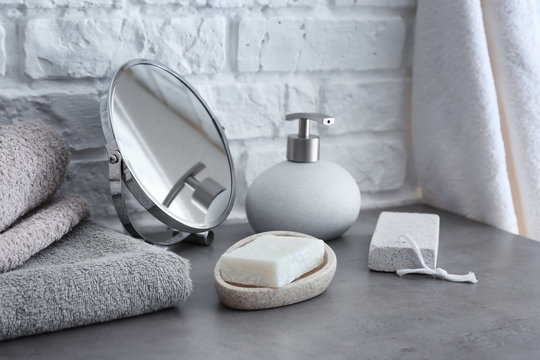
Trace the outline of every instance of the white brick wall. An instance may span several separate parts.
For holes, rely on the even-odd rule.
[[[284,122],[284,114],[298,111],[325,112],[338,118],[336,124],[329,129],[315,129],[322,137],[322,158],[338,162],[350,171],[357,180],[363,195],[364,208],[415,201],[416,195],[408,173],[408,136],[411,50],[415,0],[24,0],[0,0],[0,124],[33,119],[40,119],[56,128],[65,138],[72,150],[72,159],[67,180],[61,191],[82,193],[90,198],[96,218],[115,214],[108,197],[104,142],[100,125],[98,96],[108,74],[126,60],[138,57],[151,58],[168,65],[182,74],[201,92],[226,130],[235,162],[238,179],[238,198],[231,219],[244,219],[243,207],[246,190],[256,176],[271,165],[284,160],[286,135],[296,131],[296,124]]]
[[[300,72],[311,71],[395,69],[399,68],[402,62],[403,47],[405,38],[405,30],[402,18],[393,16],[380,19],[339,19],[333,20],[274,17],[268,18],[245,18],[240,21],[238,43],[238,70],[251,72],[258,71]]]

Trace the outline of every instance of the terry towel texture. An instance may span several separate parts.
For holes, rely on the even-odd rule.
[[[0,275],[0,340],[52,331],[132,316],[173,306],[185,300],[191,292],[190,266],[188,261],[175,254],[115,232],[90,222],[83,222],[75,227],[73,231],[33,257],[20,268]]]
[[[68,148],[59,136],[49,127],[39,122],[23,122],[11,125],[0,126],[0,233],[8,227],[19,218],[51,197],[62,183],[69,160],[69,153]]]
[[[27,215],[14,224],[0,235],[0,273],[10,270],[21,265],[32,256],[48,246],[53,242],[60,239],[66,234],[83,219],[89,215],[89,207],[87,201],[83,198],[79,196],[71,196],[67,197],[61,197],[50,201]]]
[[[457,1],[435,0],[419,0],[417,8],[413,67],[412,118],[411,125],[413,152],[417,178],[425,201],[434,206],[464,215],[514,233],[518,233],[540,240],[540,60],[540,34],[535,0],[465,0]]]
[[[61,184],[64,177],[69,158],[68,148],[53,130],[40,123],[24,122],[14,125],[0,126],[0,340],[46,332],[142,314],[173,306],[185,300],[191,292],[190,266],[188,261],[174,254],[89,222],[79,223],[89,215],[89,207],[85,199],[78,196],[70,196],[49,200]]]
[[[12,125],[0,126],[0,274],[21,265],[33,255],[58,240],[89,214],[89,206],[84,198],[77,196],[70,196],[44,202],[51,198],[63,181],[69,159],[68,148],[57,134],[49,127],[39,122],[23,122]]]

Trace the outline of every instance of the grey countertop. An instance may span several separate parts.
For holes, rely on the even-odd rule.
[[[328,242],[337,255],[338,263],[336,274],[328,290],[317,298],[287,307],[251,312],[230,310],[221,304],[214,290],[213,268],[221,253],[235,242],[253,233],[247,224],[223,226],[216,229],[214,244],[209,248],[180,243],[175,250],[191,260],[194,291],[190,299],[179,307],[143,316],[14,340],[0,343],[0,359],[281,359],[540,359],[540,244],[421,204],[391,209],[398,211],[438,213],[441,217],[439,266],[452,273],[475,272],[479,281],[477,285],[452,283],[418,275],[411,275],[401,278],[391,273],[370,272],[367,268],[369,242],[380,210],[362,211],[357,223],[341,238]]]

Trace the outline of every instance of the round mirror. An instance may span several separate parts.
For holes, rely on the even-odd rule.
[[[126,208],[122,190],[124,184],[143,207],[163,223],[184,234],[177,236],[177,242],[190,233],[204,232],[222,223],[230,212],[234,201],[235,185],[233,165],[226,139],[220,125],[199,95],[185,80],[169,69],[152,61],[144,60],[133,60],[120,67],[114,74],[102,96],[101,110],[102,124],[109,154],[110,186],[114,205],[124,226],[131,234],[153,242],[163,242],[163,234],[154,236],[143,229],[133,226]]]

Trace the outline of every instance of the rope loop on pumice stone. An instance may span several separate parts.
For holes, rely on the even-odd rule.
[[[397,275],[401,276],[412,273],[430,275],[439,279],[455,282],[468,282],[474,284],[478,282],[474,273],[470,271],[467,275],[462,275],[448,274],[448,272],[443,269],[439,268],[433,269],[429,268],[426,264],[423,256],[417,244],[414,239],[410,236],[406,234],[402,234],[398,236],[398,241],[403,242],[407,241],[415,253],[423,268],[409,269],[401,269],[396,271]]]

